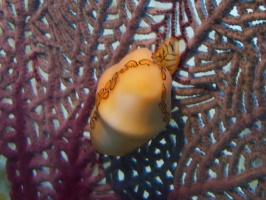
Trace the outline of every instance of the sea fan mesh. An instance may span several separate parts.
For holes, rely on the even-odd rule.
[[[106,0],[77,1],[71,0],[28,0],[1,0],[0,9],[0,154],[7,158],[6,167],[7,176],[11,186],[10,199],[167,199],[264,199],[266,190],[266,135],[266,85],[266,50],[266,2],[262,0]],[[93,107],[97,82],[104,70],[117,62],[129,52],[139,47],[146,47],[154,51],[163,39],[174,36],[182,40],[184,45],[178,70],[173,77],[172,102],[172,118],[167,128],[143,147],[124,157],[113,157],[97,154],[90,141],[88,124],[90,113]]]

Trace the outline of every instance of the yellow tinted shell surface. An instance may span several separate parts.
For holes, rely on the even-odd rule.
[[[114,65],[106,70],[100,79],[97,89],[96,98],[96,104],[90,118],[91,138],[95,147],[99,152],[110,155],[124,155],[143,145],[160,132],[166,125],[169,121],[170,117],[171,99],[171,85],[172,79],[170,74],[166,68],[161,67],[157,60],[154,60],[154,56],[151,51],[145,48],[140,48],[125,56],[119,63]]]
[[[158,49],[155,53],[156,56],[158,61],[161,63],[161,66],[165,67],[170,73],[172,75],[174,74],[178,66],[180,60],[180,56],[179,41],[178,39],[174,37],[170,37],[170,38],[165,39]]]

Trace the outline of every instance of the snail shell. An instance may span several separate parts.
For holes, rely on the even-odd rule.
[[[171,97],[171,89],[172,79],[171,75],[165,66],[170,67],[173,71],[172,63],[167,66],[164,62],[163,66],[157,56],[164,56],[165,48],[160,49],[154,54],[146,48],[141,48],[134,51],[125,56],[120,62],[110,67],[104,72],[99,81],[96,93],[96,102],[90,118],[90,136],[93,144],[99,153],[107,154],[113,156],[119,156],[124,155],[140,147],[165,128],[170,119]]]

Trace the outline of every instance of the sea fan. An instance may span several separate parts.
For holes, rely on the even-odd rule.
[[[266,139],[265,134],[266,130],[266,61],[266,2],[261,0],[112,0],[83,1],[41,0],[1,0],[0,12],[0,154],[6,158],[6,174],[11,185],[10,190],[10,199],[109,199],[113,198],[130,199],[221,199],[264,199],[266,190]],[[184,42],[178,71],[173,75],[172,104],[172,118],[165,130],[143,147],[124,157],[111,157],[97,153],[90,141],[88,121],[94,104],[97,81],[105,69],[116,63],[129,52],[139,47],[146,47],[154,51],[162,40],[173,35]]]

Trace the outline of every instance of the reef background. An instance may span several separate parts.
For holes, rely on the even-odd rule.
[[[10,198],[15,199],[146,199],[231,199],[264,199],[266,190],[266,69],[266,2],[262,0],[199,0],[96,0],[63,0],[27,0],[1,0],[0,5],[0,153],[6,160],[6,173],[10,186]],[[116,63],[129,52],[141,46],[155,50],[163,39],[174,35],[184,42],[179,69],[173,77],[172,102],[172,119],[166,129],[145,146],[124,157],[111,157],[97,154],[90,142],[88,120],[94,104],[97,81],[105,69]]]

